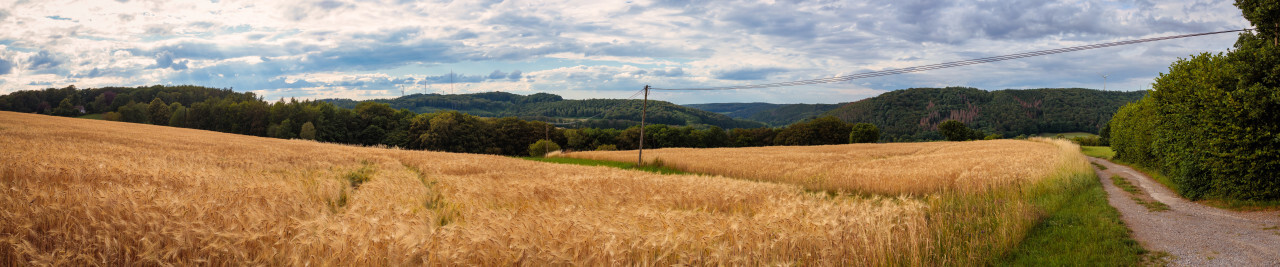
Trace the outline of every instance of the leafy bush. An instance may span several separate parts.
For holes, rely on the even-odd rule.
[[[561,149],[559,145],[554,142],[550,140],[543,139],[529,145],[529,150],[530,156],[539,157],[543,156],[550,152],[557,151]]]
[[[600,145],[594,150],[599,151],[615,151],[617,150],[617,146],[612,144],[603,144],[605,145]]]
[[[852,125],[848,124],[833,116],[827,116],[804,122],[798,122],[791,125],[777,134],[774,139],[775,145],[788,145],[795,146],[840,144],[847,143],[849,134],[852,130]]]
[[[1074,137],[1070,139],[1073,142],[1082,146],[1102,146],[1103,144],[1099,136],[1082,136],[1078,137]]]
[[[880,136],[880,131],[876,126],[870,123],[858,123],[853,125],[850,137],[850,143],[873,143],[878,141]]]
[[[123,119],[121,113],[115,112],[108,112],[102,115],[104,120],[113,121],[122,121]]]
[[[309,140],[316,140],[316,130],[314,124],[311,122],[307,122],[301,126],[300,132],[299,134],[299,138]]]
[[[939,132],[944,136],[947,141],[963,141],[970,140],[973,134],[973,131],[963,123],[955,120],[947,120],[938,125]]]
[[[1232,52],[1214,54],[1204,53],[1174,62],[1167,73],[1158,76],[1149,97],[1121,108],[1111,123],[1111,145],[1116,151],[1116,157],[1126,161],[1157,168],[1172,178],[1182,195],[1190,199],[1213,198],[1248,200],[1280,199],[1280,180],[1274,177],[1280,170],[1280,133],[1280,80],[1280,49],[1269,31],[1241,33]],[[1257,1],[1237,1],[1236,5],[1242,8],[1248,19],[1260,28],[1275,26],[1260,23],[1280,16],[1280,4]]]
[[[1139,101],[1122,106],[1112,118],[1110,130],[1111,146],[1116,155],[1115,159],[1147,167],[1158,167],[1161,163],[1154,153],[1152,146],[1155,122],[1154,103],[1151,99],[1143,99]]]

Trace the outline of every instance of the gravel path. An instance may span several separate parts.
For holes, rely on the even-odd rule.
[[[1105,166],[1108,170],[1096,170],[1104,185],[1110,204],[1120,211],[1122,220],[1132,229],[1134,238],[1148,250],[1168,252],[1171,256],[1169,261],[1175,266],[1280,266],[1280,212],[1238,212],[1209,207],[1183,199],[1167,188],[1143,174],[1128,167],[1097,158],[1089,158],[1093,162]],[[1115,186],[1110,178],[1113,174],[1126,178],[1155,200],[1167,204],[1171,210],[1152,212],[1129,197],[1128,193]]]

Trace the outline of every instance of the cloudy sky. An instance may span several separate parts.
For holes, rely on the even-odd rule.
[[[0,93],[72,85],[80,88],[164,84],[190,84],[255,92],[270,100],[283,97],[364,99],[394,97],[402,94],[501,91],[520,93],[549,92],[571,98],[624,98],[646,85],[675,88],[752,84],[817,78],[1112,41],[1244,28],[1249,26],[1229,0],[1154,1],[1150,0],[990,1],[910,0],[741,2],[735,1],[422,1],[292,0],[270,1],[209,0],[199,1],[130,0],[105,1],[0,0]],[[1227,51],[1235,41],[1235,34],[1221,34],[979,65],[821,85],[732,91],[655,93],[653,98],[680,103],[734,102],[831,103],[855,101],[891,90],[915,87],[966,86],[988,89],[1063,87],[1103,88],[1103,73],[1109,90],[1144,90],[1172,61],[1195,53]]]

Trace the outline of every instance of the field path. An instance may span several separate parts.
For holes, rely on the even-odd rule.
[[[1090,156],[1089,161],[1105,166],[1107,170],[1095,170],[1101,179],[1108,194],[1109,203],[1120,211],[1122,220],[1132,229],[1134,238],[1149,250],[1166,252],[1170,254],[1170,262],[1177,266],[1280,266],[1280,212],[1239,212],[1220,209],[1188,201],[1140,172],[1128,167]],[[1113,174],[1125,177],[1153,199],[1169,206],[1168,211],[1150,211],[1130,198],[1129,194],[1114,184],[1110,178]]]

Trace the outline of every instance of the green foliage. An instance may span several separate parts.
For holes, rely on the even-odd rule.
[[[623,162],[599,160],[580,159],[576,158],[558,157],[552,157],[548,158],[540,157],[526,157],[522,159],[537,161],[565,164],[570,164],[588,166],[604,166],[630,170],[636,170],[662,174],[693,174],[669,167],[648,165],[644,166],[638,166],[633,162]]]
[[[186,123],[188,119],[189,112],[187,108],[182,106],[178,103],[175,102],[172,106],[176,106],[168,122],[168,126],[179,127],[188,127]]]
[[[1047,132],[1098,132],[1120,106],[1141,98],[1146,92],[1123,92],[1086,89],[1039,89],[986,91],[974,88],[951,87],[947,88],[918,88],[890,91],[878,96],[842,105],[824,114],[835,116],[847,122],[866,122],[875,124],[881,131],[882,140],[894,141],[938,140],[944,138],[937,130],[937,125],[946,120],[957,120],[972,128],[988,134],[1000,134],[1004,136],[1031,135]]]
[[[102,119],[110,121],[123,121],[123,116],[118,112],[108,112],[103,114]]]
[[[367,161],[362,161],[362,165],[361,167],[346,174],[343,177],[350,185],[353,189],[359,189],[360,185],[369,181],[373,178],[373,174],[377,171],[376,170],[373,164]]]
[[[299,134],[299,138],[309,140],[316,140],[316,128],[312,122],[307,122],[301,126],[300,132]]]
[[[939,132],[944,136],[946,141],[963,141],[970,140],[973,131],[961,122],[954,120],[948,120],[939,124],[938,127]]]
[[[118,112],[122,114],[123,121],[137,123],[150,123],[151,116],[148,113],[148,105],[146,104],[130,102],[130,103],[119,108]]]
[[[599,151],[616,151],[618,146],[610,144],[606,144],[604,145],[600,145],[594,150]]]
[[[1234,5],[1242,10],[1243,16],[1255,27],[1258,34],[1257,38],[1264,41],[1270,40],[1273,46],[1280,46],[1280,40],[1277,39],[1280,34],[1280,5],[1273,0],[1236,0]]]
[[[1120,108],[1110,122],[1111,147],[1115,152],[1115,158],[1142,166],[1158,166],[1162,164],[1156,156],[1152,146],[1154,141],[1155,119],[1154,101],[1149,99],[1143,99],[1138,102],[1127,104]]]
[[[852,126],[852,128],[849,140],[850,143],[873,143],[878,141],[880,136],[880,131],[875,125],[868,123],[857,123]]]
[[[801,122],[795,123],[780,131],[774,139],[776,145],[787,145],[794,146],[817,145],[840,144],[847,143],[853,126],[832,116],[824,117],[805,122]]]
[[[1075,143],[1084,146],[1100,146],[1104,145],[1099,136],[1094,135],[1094,136],[1075,137],[1068,139]]]
[[[171,110],[167,104],[158,97],[153,99],[150,103],[147,108],[147,113],[149,116],[149,122],[159,125],[165,125],[169,120],[171,116]]]
[[[775,144],[775,138],[781,130],[772,128],[755,128],[751,129],[733,129],[729,131],[728,137],[731,146],[738,147],[748,147],[769,146]]]
[[[1111,160],[1116,154],[1110,147],[1102,146],[1081,146],[1082,153],[1088,156]]]
[[[544,156],[548,153],[555,151],[561,150],[560,146],[552,141],[551,140],[543,139],[544,140],[539,140],[532,144],[528,146],[529,155],[535,157],[540,157]]]
[[[565,100],[558,95],[543,93],[539,93],[526,96],[502,92],[489,92],[485,93],[451,95],[429,94],[415,94],[393,99],[382,99],[359,102],[345,99],[329,99],[321,100],[341,107],[359,109],[362,103],[377,103],[387,105],[391,108],[405,109],[419,113],[430,113],[453,110],[464,112],[471,115],[490,117],[513,117],[530,120],[550,121],[563,119],[579,126],[622,129],[639,124],[642,104],[641,100],[600,99],[582,100]],[[699,126],[716,126],[726,128],[759,127],[765,126],[760,123],[736,119],[723,115],[661,101],[649,100],[647,122],[657,124]],[[576,119],[590,118],[586,120]]]
[[[57,107],[52,110],[52,115],[61,116],[77,116],[81,113],[78,111],[72,103],[71,98],[64,98]]]
[[[1276,45],[1274,28],[1268,32],[1266,24],[1276,22],[1277,3],[1266,1],[1236,1],[1246,18],[1259,27],[1259,31],[1242,33],[1236,43],[1235,49],[1225,54],[1204,53],[1174,62],[1167,73],[1158,76],[1149,97],[1119,110],[1126,115],[1112,121],[1110,138],[1118,159],[1144,166],[1156,168],[1170,177],[1181,195],[1190,199],[1267,200],[1280,199],[1280,180],[1273,175],[1280,170],[1280,140],[1280,77],[1280,48]]]
[[[490,138],[484,134],[491,133],[488,129],[488,125],[482,122],[478,118],[455,111],[438,113],[429,121],[429,129],[419,137],[420,142],[429,150],[476,153],[485,153]]]
[[[1028,233],[1026,238],[1011,255],[995,265],[1020,266],[1066,266],[1084,264],[1104,266],[1138,266],[1149,253],[1131,237],[1130,231],[1119,218],[1120,213],[1108,204],[1106,194],[1097,178],[1092,178],[1087,186],[1077,191],[1060,193],[1070,197],[1061,204],[1061,208],[1049,214],[1047,218]]]

